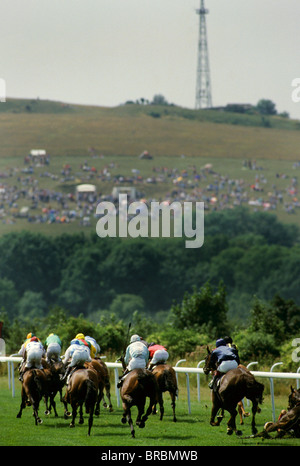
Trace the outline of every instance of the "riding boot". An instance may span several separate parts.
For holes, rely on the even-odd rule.
[[[119,380],[119,382],[117,384],[117,388],[121,388],[123,383],[124,377],[124,376],[130,371],[126,368],[124,372]]]
[[[65,371],[63,375],[60,375],[60,378],[61,382],[64,382],[66,379],[71,369],[69,366],[68,366]]]

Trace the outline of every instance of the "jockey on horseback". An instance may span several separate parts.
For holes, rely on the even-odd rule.
[[[65,380],[69,375],[71,376],[74,371],[79,368],[83,368],[85,363],[86,362],[90,362],[91,360],[90,348],[91,344],[87,344],[89,343],[84,340],[84,336],[81,332],[81,334],[76,335],[75,339],[72,340],[64,356],[64,360],[63,369],[65,369],[65,372],[61,380]]]
[[[217,367],[217,371],[215,373],[213,378],[209,384],[209,388],[213,388],[215,383],[221,376],[227,372],[232,369],[236,369],[240,363],[239,355],[236,349],[232,347],[227,346],[225,339],[218,339],[216,342],[216,348],[212,351],[211,358],[211,363],[215,362]]]
[[[133,335],[131,338],[130,343],[127,348],[125,353],[124,362],[127,367],[123,373],[121,378],[117,385],[119,389],[122,385],[124,376],[134,369],[141,368],[146,368],[149,358],[149,353],[148,349],[144,343],[143,344],[139,335]]]
[[[26,363],[28,357],[27,348],[28,345],[32,339],[32,337],[33,339],[39,342],[41,341],[31,332],[27,334],[26,338],[17,354],[21,356],[23,358],[19,366],[19,380],[22,381],[23,379],[23,375],[27,368]]]
[[[161,364],[165,364],[169,356],[167,350],[164,346],[151,342],[148,347],[150,359],[150,361],[148,369],[150,370],[156,365]]]
[[[23,376],[27,369],[31,369],[34,368],[43,370],[42,362],[42,358],[45,354],[45,350],[41,342],[36,336],[32,336],[31,338],[27,338],[24,344],[23,361],[20,367],[20,371],[19,380],[23,382]],[[22,350],[23,344],[20,350]]]
[[[95,356],[97,353],[100,354],[101,350],[100,346],[94,338],[89,336],[85,336],[85,341],[89,342],[94,349],[95,349],[95,354],[94,352],[92,348],[91,349],[91,357],[94,357],[96,357]],[[93,356],[93,352],[94,354],[94,356]]]
[[[47,348],[46,353],[46,359],[49,363],[52,358],[56,362],[60,361],[61,348],[62,344],[60,339],[58,335],[51,333],[50,333],[45,342],[45,347]]]

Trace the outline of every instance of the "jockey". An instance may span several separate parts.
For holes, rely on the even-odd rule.
[[[93,343],[89,340],[87,340],[83,333],[80,333],[76,335],[75,340],[79,340],[79,343],[88,347],[90,351],[90,354],[91,358],[94,358],[96,354],[97,351],[96,348]]]
[[[22,366],[24,367],[20,368],[20,373],[19,380],[21,381],[23,380],[23,376],[27,369],[33,369],[31,368],[39,369],[43,370],[42,362],[42,358],[45,354],[45,350],[42,344],[39,339],[35,336],[26,341],[25,354],[24,361]]]
[[[151,342],[148,347],[150,360],[149,369],[150,370],[156,365],[160,364],[164,364],[167,360],[169,356],[167,350],[164,346]]]
[[[236,369],[240,363],[239,355],[236,349],[227,346],[225,339],[218,339],[216,342],[216,348],[212,351],[211,358],[211,363],[215,362],[217,366],[217,370],[215,373],[213,378],[209,384],[209,387],[212,388],[215,382],[219,377],[227,372],[232,369]]]
[[[26,348],[31,339],[34,337],[36,338],[34,334],[31,332],[27,334],[26,338],[20,348],[17,354],[21,356],[22,356],[22,361],[20,362],[19,369],[19,380],[22,381],[23,379],[23,375],[25,371],[25,365],[27,357]],[[39,338],[38,341],[40,341]]]
[[[127,348],[125,353],[124,362],[127,366],[117,386],[119,389],[123,382],[123,377],[129,372],[134,369],[141,368],[146,368],[149,358],[149,351],[145,344],[143,344],[139,335],[133,335],[131,338],[130,343]]]
[[[29,342],[31,338],[35,336],[32,332],[31,332],[27,334],[26,338],[21,346],[21,347],[17,354],[23,357],[23,359],[25,359],[26,353],[26,347]]]
[[[57,362],[60,361],[61,348],[62,344],[60,339],[59,336],[53,333],[50,333],[45,342],[45,347],[47,348],[46,353],[46,358],[48,362],[52,359]]]
[[[101,350],[100,346],[94,338],[89,336],[85,336],[85,341],[86,341],[92,344],[91,345],[95,350],[94,356],[92,356],[93,351],[92,351],[92,347],[91,349],[91,357],[95,357],[97,353],[100,354]]]
[[[90,352],[88,345],[83,344],[79,339],[73,339],[71,343],[66,352],[64,356],[64,365],[65,373],[61,380],[65,380],[73,368],[72,374],[77,368],[83,368],[85,363],[91,361]]]

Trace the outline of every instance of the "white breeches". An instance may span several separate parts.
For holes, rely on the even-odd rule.
[[[154,365],[161,363],[165,363],[167,360],[169,356],[168,352],[165,350],[156,350],[151,361],[151,364]]]

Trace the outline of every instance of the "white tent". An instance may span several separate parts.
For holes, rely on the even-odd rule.
[[[96,192],[96,186],[91,184],[80,184],[82,185],[78,185],[76,188],[77,193],[92,193]]]
[[[46,156],[46,150],[39,149],[37,150],[36,148],[35,150],[31,150],[30,153],[33,156]]]

